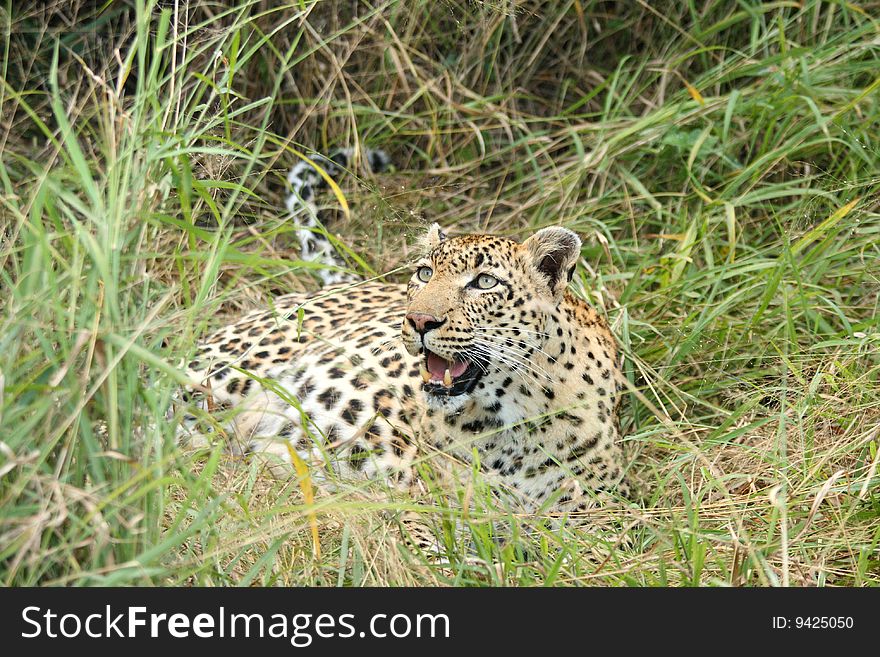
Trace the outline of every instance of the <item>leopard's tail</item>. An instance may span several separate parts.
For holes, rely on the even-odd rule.
[[[301,245],[301,257],[303,261],[318,261],[328,265],[328,268],[321,268],[318,272],[325,285],[351,280],[353,276],[344,271],[345,265],[343,260],[336,252],[320,219],[316,198],[319,191],[328,187],[328,183],[315,167],[320,167],[334,182],[345,171],[349,169],[355,154],[355,148],[345,148],[333,152],[329,156],[315,155],[309,158],[311,161],[302,160],[292,167],[288,175],[290,192],[286,199],[286,206],[291,216],[300,226],[298,233]],[[377,173],[387,170],[391,162],[386,152],[380,149],[366,149],[363,160],[372,172]]]

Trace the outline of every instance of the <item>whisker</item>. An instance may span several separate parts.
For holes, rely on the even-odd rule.
[[[473,348],[481,351],[485,354],[509,366],[516,371],[527,371],[537,376],[548,380],[552,380],[551,376],[546,370],[526,361],[514,353],[507,351],[503,353],[498,349],[498,345],[494,345],[490,343],[475,341]]]
[[[463,359],[472,364],[480,369],[485,375],[489,372],[488,368],[482,359],[477,359],[473,358],[469,355],[465,355]]]
[[[499,354],[494,351],[486,349],[480,346],[475,346],[474,351],[490,360],[500,362],[509,367],[510,371],[514,376],[518,376],[525,384],[529,382],[520,363],[509,361]]]
[[[533,353],[536,351],[544,355],[549,359],[555,362],[557,358],[551,355],[539,346],[528,344],[521,340],[517,341],[513,344],[508,344],[509,338],[480,333],[477,337],[492,342],[507,349],[517,350],[526,357],[531,355],[525,347],[532,347]]]
[[[475,330],[509,331],[514,332],[536,335],[542,337],[549,338],[550,334],[543,331],[535,331],[518,327],[503,327],[487,325],[478,325],[471,327]]]
[[[398,335],[396,335],[379,342],[376,346],[371,348],[371,352],[373,355],[377,355],[392,348],[397,345],[395,343],[399,342],[402,343],[402,338]]]

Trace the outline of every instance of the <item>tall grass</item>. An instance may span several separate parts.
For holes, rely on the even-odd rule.
[[[177,2],[72,2],[3,4],[0,104],[0,577],[5,585],[61,584],[876,585],[880,580],[880,381],[880,194],[880,19],[875,3],[784,2],[628,3],[459,0]],[[576,290],[608,314],[627,356],[628,399],[621,415],[643,499],[626,508],[598,511],[596,532],[551,531],[537,518],[503,516],[483,490],[463,491],[472,509],[463,513],[453,490],[409,501],[366,486],[304,500],[297,477],[273,480],[257,462],[237,461],[219,451],[179,449],[166,410],[181,375],[175,367],[207,329],[282,292],[315,289],[314,264],[299,262],[294,224],[282,214],[285,171],[300,154],[363,143],[390,151],[397,170],[373,179],[344,180],[353,218],[330,225],[360,273],[391,271],[409,260],[408,242],[429,219],[458,232],[485,231],[521,236],[548,224],[564,224],[586,238]],[[444,546],[444,563],[415,553],[401,540],[396,519],[404,508],[423,513]]]

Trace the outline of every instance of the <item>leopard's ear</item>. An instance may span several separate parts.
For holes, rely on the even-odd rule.
[[[447,239],[447,235],[441,228],[439,224],[435,222],[436,223],[432,223],[423,239],[423,244],[425,252],[429,252],[441,243]]]
[[[578,260],[580,256],[581,241],[577,234],[570,230],[560,227],[549,227],[540,230],[532,236],[523,242],[522,246],[538,280],[548,286],[551,296],[557,299],[561,298],[565,289],[572,278]]]

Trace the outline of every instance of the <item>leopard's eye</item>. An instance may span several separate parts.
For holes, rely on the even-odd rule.
[[[494,276],[487,274],[480,274],[472,283],[473,286],[479,289],[486,290],[490,289],[496,286],[499,281]]]
[[[416,275],[418,279],[422,282],[427,283],[433,275],[433,269],[427,266],[422,266],[417,270]]]

